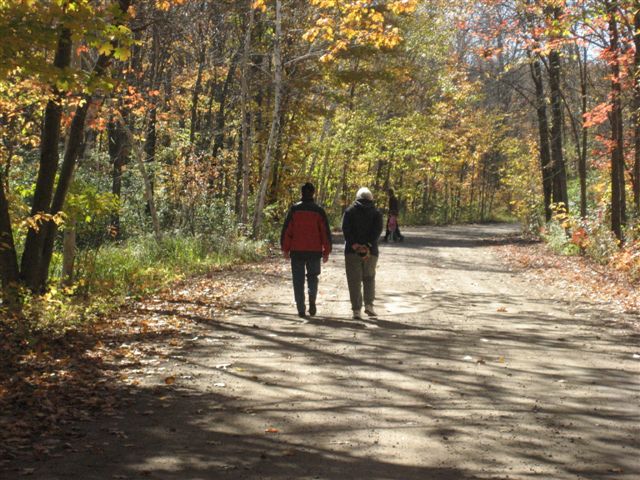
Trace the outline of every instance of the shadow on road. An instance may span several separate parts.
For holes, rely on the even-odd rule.
[[[122,390],[122,396],[132,396],[132,411],[84,430],[85,450],[37,468],[32,478],[47,479],[161,478],[166,479],[286,479],[453,480],[503,478],[603,479],[612,476],[631,479],[640,474],[638,425],[640,389],[637,364],[630,364],[625,354],[637,346],[637,339],[603,320],[609,314],[590,306],[556,302],[552,315],[545,300],[524,292],[502,295],[446,290],[404,295],[410,316],[385,316],[361,321],[322,315],[303,321],[289,311],[290,304],[273,300],[268,306],[248,299],[235,317],[214,318],[192,314],[182,305],[153,313],[171,318],[180,317],[202,325],[205,333],[187,349],[175,351],[172,358],[181,359],[186,374],[173,385]],[[470,240],[455,231],[408,234],[403,247],[412,261],[419,262],[419,249],[487,246],[511,241],[488,238],[499,234],[490,229]],[[400,461],[391,453],[381,457],[377,438],[398,438],[396,445],[384,447],[400,456],[417,441],[428,447],[411,462]],[[463,259],[441,266],[470,271],[484,267]],[[229,368],[220,369],[215,360],[233,351],[238,357]],[[465,306],[473,306],[473,319],[465,316]],[[353,420],[366,417],[368,424]]]

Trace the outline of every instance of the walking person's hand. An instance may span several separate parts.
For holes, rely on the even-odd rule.
[[[328,253],[327,255],[323,255],[322,261],[324,262],[322,263],[327,263],[329,258]]]

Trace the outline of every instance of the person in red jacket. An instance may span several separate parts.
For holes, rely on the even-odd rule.
[[[313,317],[316,313],[316,302],[318,287],[318,277],[321,272],[321,260],[326,263],[332,248],[330,227],[325,211],[314,200],[315,187],[310,183],[305,183],[301,188],[302,197],[300,202],[293,205],[289,210],[282,229],[280,243],[285,258],[290,258],[294,293],[298,314],[302,318],[306,317],[305,296],[304,290],[306,273],[309,307],[308,314]]]

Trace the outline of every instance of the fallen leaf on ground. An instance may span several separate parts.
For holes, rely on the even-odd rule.
[[[279,433],[279,430],[275,428],[267,428],[265,431],[265,433]]]
[[[176,379],[175,380],[175,376],[169,376],[164,379],[165,384],[170,385],[174,384]]]

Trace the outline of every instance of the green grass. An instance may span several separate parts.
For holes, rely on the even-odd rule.
[[[145,294],[180,279],[205,273],[216,267],[257,260],[263,256],[266,250],[263,243],[240,238],[234,239],[216,238],[201,236],[177,236],[164,238],[160,243],[151,237],[140,238],[121,244],[115,244],[104,247],[98,252],[92,265],[87,265],[87,294],[112,294],[129,296]]]
[[[259,260],[265,256],[268,250],[266,242],[255,241],[240,237],[227,238],[207,236],[191,236],[178,235],[165,237],[160,243],[150,236],[133,238],[125,242],[107,244],[98,249],[80,252],[77,258],[76,283],[69,287],[59,287],[59,272],[61,260],[58,256],[53,260],[51,290],[42,296],[31,296],[25,293],[21,329],[25,335],[37,335],[46,334],[49,338],[60,336],[69,331],[81,328],[132,299],[139,299],[179,280],[204,274],[218,268]]]

